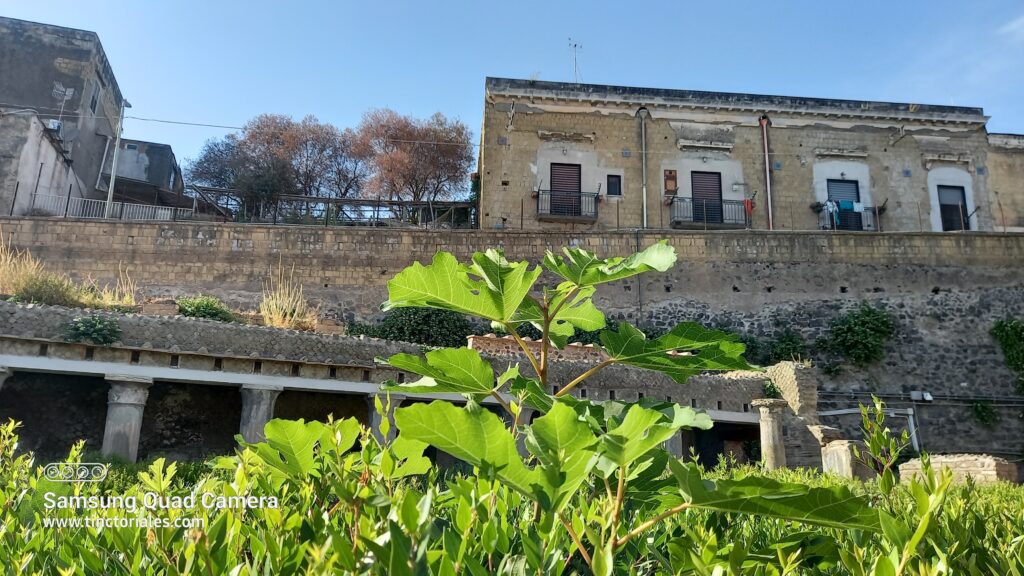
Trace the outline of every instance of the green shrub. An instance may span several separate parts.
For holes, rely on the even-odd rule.
[[[94,314],[89,316],[75,318],[68,324],[66,340],[70,342],[89,342],[99,345],[109,345],[120,340],[122,332],[116,319]]]
[[[990,333],[1000,346],[1005,358],[1007,367],[1017,375],[1016,389],[1018,393],[1024,394],[1024,322],[1016,319],[1006,319],[996,322]]]
[[[782,395],[781,391],[775,383],[770,379],[765,379],[763,387],[763,397],[771,399],[781,399]]]
[[[1000,415],[991,402],[985,401],[974,401],[970,407],[970,411],[973,418],[982,426],[986,428],[994,428],[998,423],[1000,419]]]
[[[796,361],[806,355],[807,346],[802,336],[794,330],[786,328],[776,338],[768,339],[760,339],[751,335],[743,335],[739,340],[746,345],[745,359],[756,365],[766,366],[785,361]]]
[[[464,315],[449,311],[424,308],[398,308],[388,312],[378,324],[349,323],[348,335],[363,335],[390,340],[407,342],[437,347],[462,347],[467,345],[467,336],[478,333]]]
[[[830,336],[824,343],[828,350],[842,356],[855,364],[863,366],[879,361],[884,357],[884,346],[894,332],[894,321],[888,312],[865,303],[860,308],[842,315],[832,322]]]
[[[188,297],[177,300],[179,314],[190,317],[213,319],[214,320],[229,322],[234,320],[234,315],[219,299],[213,296],[201,295],[194,297]]]
[[[70,307],[77,307],[81,305],[80,290],[76,284],[67,277],[62,275],[46,272],[41,272],[26,279],[13,294],[15,300],[21,302]]]

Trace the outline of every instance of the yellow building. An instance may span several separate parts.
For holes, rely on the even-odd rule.
[[[480,151],[481,227],[536,230],[605,230],[646,228],[818,230],[823,229],[886,231],[1021,230],[1024,213],[1024,136],[990,135],[986,131],[987,118],[980,108],[688,91],[487,78]]]

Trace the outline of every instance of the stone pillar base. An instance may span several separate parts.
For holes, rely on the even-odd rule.
[[[282,389],[278,387],[259,388],[251,387],[241,387],[242,405],[240,427],[240,434],[246,442],[257,443],[265,440],[264,428],[273,417],[276,400]]]
[[[108,406],[102,446],[102,455],[118,458],[131,462],[136,462],[144,409],[148,396],[148,390],[152,384],[152,379],[131,376],[107,375],[106,379],[110,384],[108,395]]]
[[[866,447],[863,442],[851,440],[834,440],[822,447],[822,465],[824,473],[830,473],[843,478],[852,479],[870,480],[876,476],[876,472],[858,459],[854,453],[855,446],[862,454],[866,453]]]

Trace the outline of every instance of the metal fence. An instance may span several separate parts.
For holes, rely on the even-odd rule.
[[[33,194],[28,216],[50,216],[80,218],[104,218],[106,211],[106,202],[102,200],[89,199],[76,197]],[[117,202],[113,202],[111,208],[111,218],[126,220],[161,220],[166,221],[191,219],[194,213],[193,209]]]

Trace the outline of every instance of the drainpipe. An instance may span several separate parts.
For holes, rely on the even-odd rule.
[[[764,159],[767,206],[768,229],[773,231],[773,209],[770,168],[770,162],[768,142],[768,134],[767,129],[770,123],[767,113],[760,117],[759,122],[761,127]]]
[[[646,149],[646,127],[645,123],[649,113],[646,107],[640,107],[636,114],[640,118],[641,124],[641,148],[642,170],[642,229],[648,228],[648,183]]]

